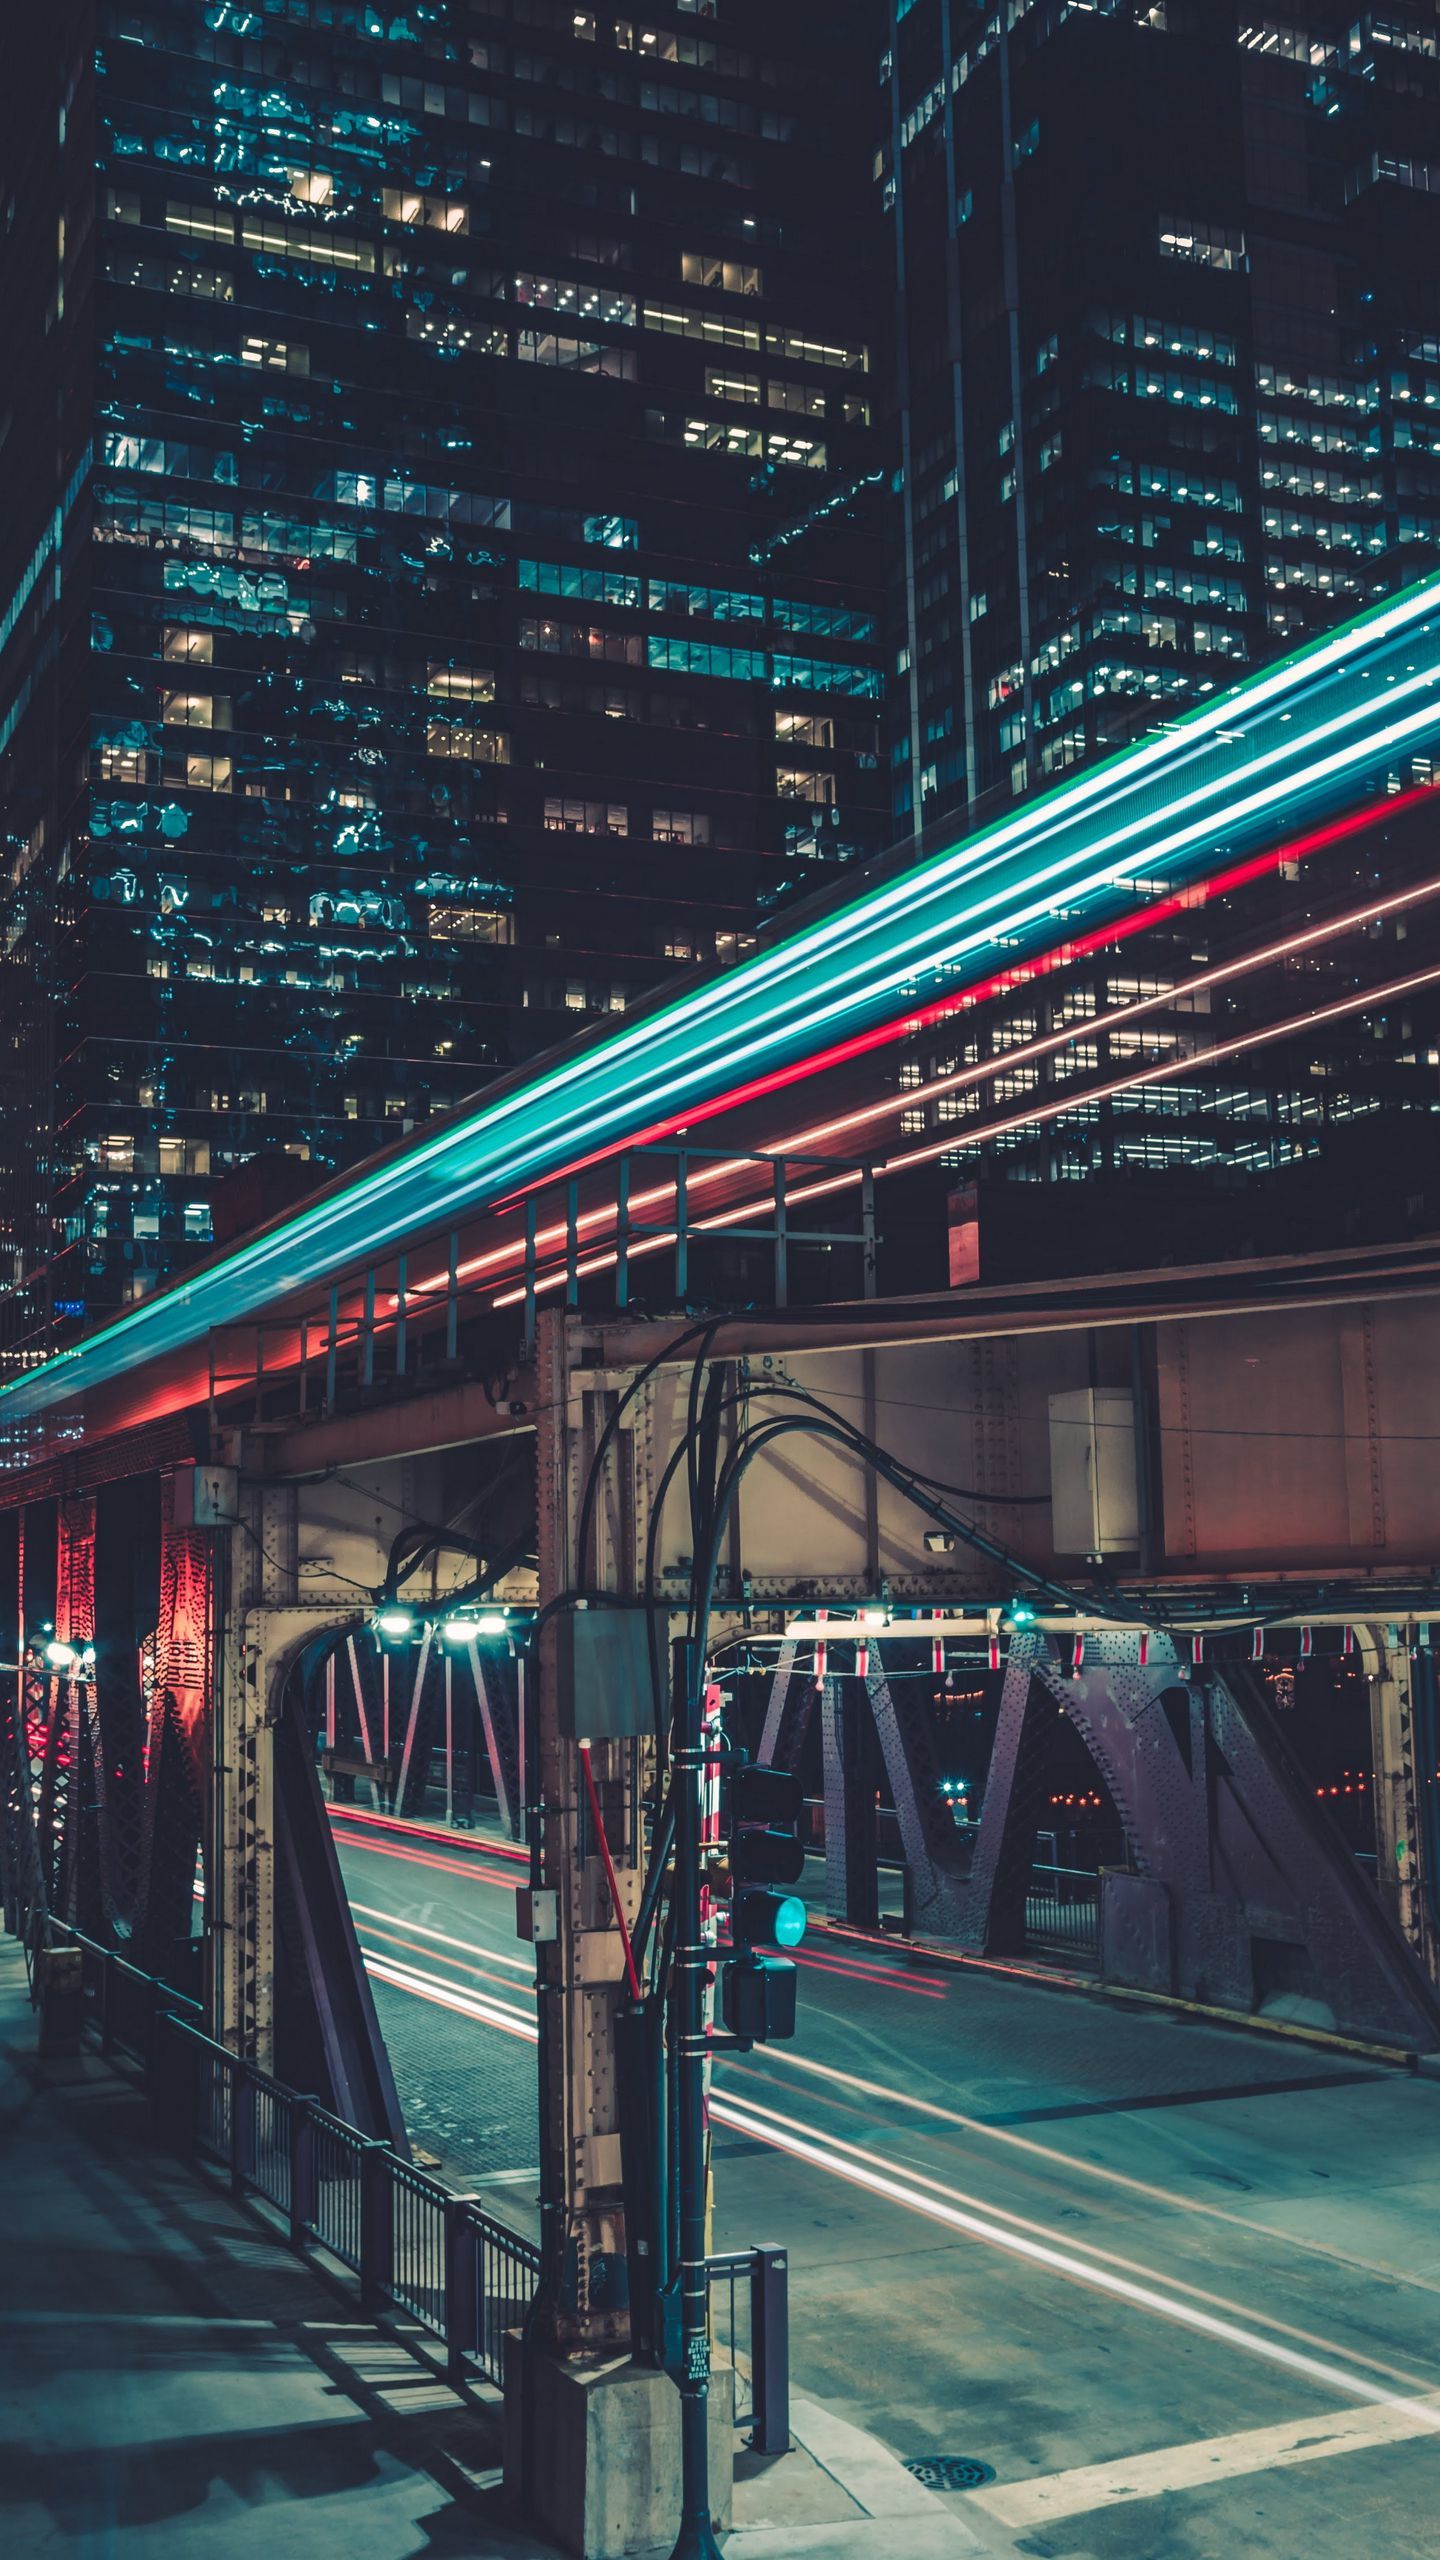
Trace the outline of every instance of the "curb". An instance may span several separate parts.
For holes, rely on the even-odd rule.
[[[725,2537],[725,2549],[739,2560],[789,2560],[789,2555],[814,2555],[814,2560],[893,2560],[898,2551],[919,2560],[961,2560],[961,2555],[989,2553],[994,2545],[982,2540],[946,2498],[923,2486],[879,2439],[819,2402],[797,2393],[791,2400],[791,2431],[794,2442],[860,2510],[852,2520],[732,2527]]]
[[[917,1966],[979,1973],[1036,1986],[1186,2015],[1234,2030],[1298,2042],[1365,2059],[1425,2077],[1440,2077],[1440,2056],[1421,2056],[1416,2049],[1348,2037],[1334,2031],[1230,2010],[1168,1994],[1147,1991],[1056,1968],[996,1959],[949,1949],[936,1943],[902,1936],[899,1932],[871,1932],[822,1918],[814,1925],[829,1938],[898,1953]]]

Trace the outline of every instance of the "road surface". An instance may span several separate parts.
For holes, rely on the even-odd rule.
[[[952,2501],[993,2550],[1072,2560],[1359,2560],[1436,2560],[1440,2536],[1440,2087],[1354,2057],[972,1971],[944,1971],[816,1935],[803,1951],[798,2039],[719,2066],[713,2095],[717,2248],[779,2239],[791,2252],[792,2378],[902,2456],[974,2456],[996,2479]],[[529,1951],[514,1938],[515,1864],[492,1843],[406,1838],[354,1820],[337,1821],[342,1860],[414,2139],[517,2226],[534,2229],[534,2014]]]

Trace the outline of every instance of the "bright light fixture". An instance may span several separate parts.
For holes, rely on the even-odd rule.
[[[473,1637],[501,1635],[508,1632],[508,1619],[503,1612],[488,1611],[475,1614],[458,1613],[442,1620],[440,1630],[441,1636],[448,1644],[463,1644]]]
[[[378,1612],[374,1622],[377,1631],[381,1636],[399,1640],[413,1633],[415,1625],[414,1613],[410,1609],[399,1607],[387,1607]]]
[[[75,1648],[66,1642],[53,1638],[45,1644],[44,1652],[47,1663],[57,1669],[72,1669],[78,1664],[79,1656]]]

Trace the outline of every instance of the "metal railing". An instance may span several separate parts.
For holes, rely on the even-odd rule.
[[[300,1310],[213,1327],[209,1334],[208,1400],[212,1423],[224,1398],[243,1392],[257,1399],[268,1420],[328,1415],[349,1398],[424,1383],[426,1374],[450,1374],[476,1326],[511,1308],[523,1342],[533,1343],[540,1304],[576,1306],[594,1275],[619,1308],[630,1307],[650,1272],[650,1296],[670,1305],[690,1302],[698,1261],[719,1247],[756,1247],[775,1305],[790,1304],[800,1257],[808,1250],[845,1258],[846,1293],[874,1297],[879,1245],[872,1160],[839,1156],[728,1150],[658,1143],[623,1151],[585,1176],[529,1194],[523,1208],[495,1214],[494,1244],[478,1257],[457,1228],[419,1249],[350,1273]],[[818,1194],[828,1202],[825,1223],[807,1224],[807,1201]],[[830,1195],[845,1193],[845,1210],[828,1212]]]
[[[788,2340],[788,2253],[781,2247],[762,2245],[741,2252],[714,2254],[709,2258],[712,2340],[727,2356],[736,2376],[735,2426],[749,2428],[750,2449],[763,2454],[783,2453],[789,2449]],[[748,2406],[741,2384],[749,2376]]]
[[[540,2262],[536,2246],[329,2111],[216,2044],[191,2021],[159,2006],[150,2075],[159,2130],[227,2172],[235,2194],[260,2198],[284,2218],[293,2248],[318,2247],[357,2277],[361,2309],[372,2314],[391,2309],[405,2314],[444,2345],[453,2379],[474,2371],[499,2384],[505,2331],[522,2319],[535,2290]]]
[[[401,2311],[444,2344],[450,2377],[502,2383],[505,2335],[523,2324],[541,2272],[538,2246],[318,2104],[228,2051],[204,2033],[198,2005],[64,1923],[51,1928],[81,1950],[84,2014],[105,2053],[125,2052],[141,2063],[158,2136],[224,2170],[236,2195],[258,2197],[283,2219],[293,2249],[318,2248],[357,2277],[362,2311]],[[771,2246],[711,2257],[712,2330],[737,2374],[736,2424],[749,2426],[754,2450],[783,2453],[789,2444],[787,2262],[785,2250]],[[749,2405],[741,2408],[739,2383],[749,2374]]]
[[[1027,1939],[1098,1962],[1100,1882],[1098,1875],[1056,1866],[1032,1864],[1025,1906]]]

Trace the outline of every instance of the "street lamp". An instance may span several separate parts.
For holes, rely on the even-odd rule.
[[[400,1642],[414,1634],[416,1623],[415,1613],[407,1607],[390,1602],[384,1605],[377,1612],[374,1622],[376,1633],[387,1641]]]

